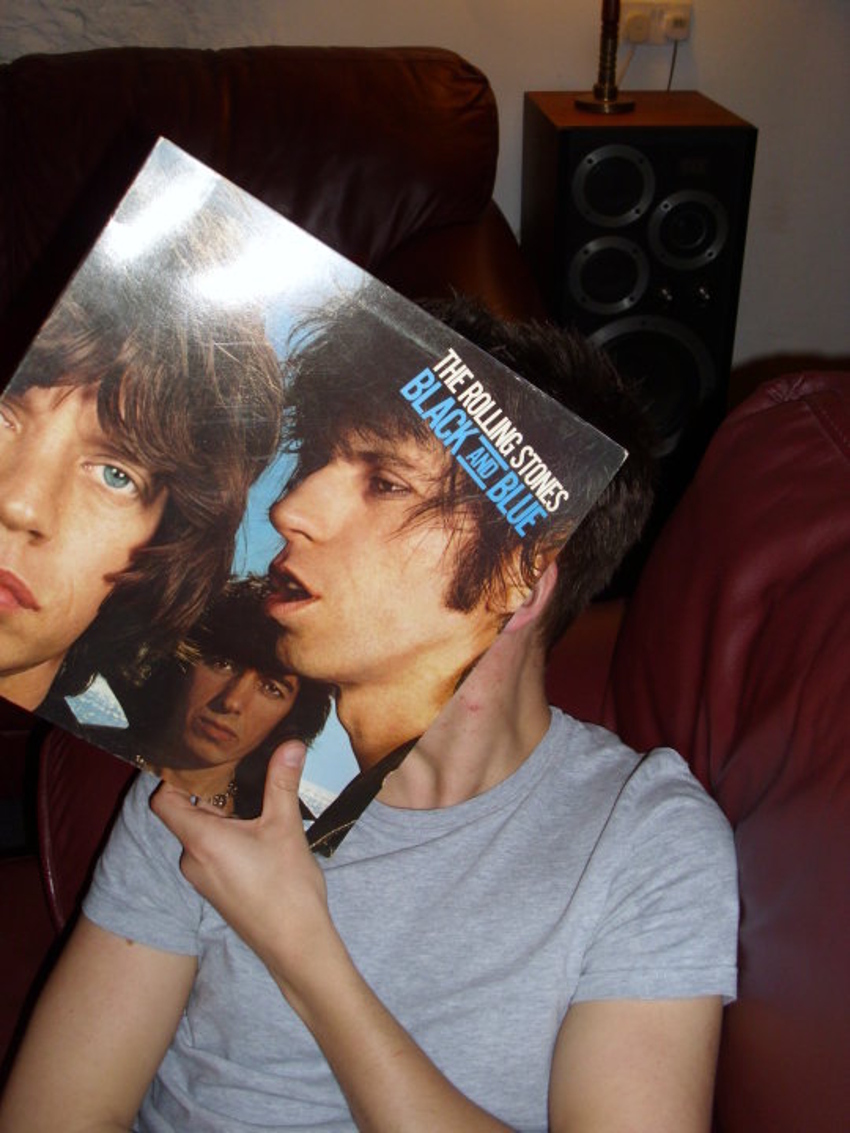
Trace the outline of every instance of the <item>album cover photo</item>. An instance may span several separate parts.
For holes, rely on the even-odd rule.
[[[167,141],[161,139],[38,334],[0,400],[0,476],[6,519],[0,531],[0,694],[237,817],[257,814],[269,755],[284,738],[299,737],[309,746],[301,797],[308,824],[358,775],[409,749],[441,711],[621,465],[625,451],[423,309],[399,295]]]

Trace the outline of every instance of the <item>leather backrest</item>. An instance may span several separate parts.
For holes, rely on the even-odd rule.
[[[321,48],[269,46],[206,50],[115,48],[69,54],[26,56],[0,67],[0,374],[1,384],[128,185],[158,135],[166,137],[373,273],[405,242],[426,231],[478,219],[491,200],[498,148],[498,122],[494,95],[484,74],[456,54],[436,48]]]
[[[57,728],[51,728],[41,744],[37,793],[39,848],[43,880],[50,914],[57,931],[61,931],[76,910],[124,794],[135,772],[133,766]]]
[[[850,1041],[850,965],[846,960],[850,931],[850,647],[850,374],[813,372],[768,382],[728,417],[709,448],[696,477],[654,549],[625,618],[614,656],[606,718],[638,750],[664,742],[680,750],[725,811],[735,829],[742,895],[740,1000],[727,1013],[717,1092],[717,1128],[729,1131],[769,1130],[773,1133],[844,1127],[850,1110],[850,1079],[845,1070]]]

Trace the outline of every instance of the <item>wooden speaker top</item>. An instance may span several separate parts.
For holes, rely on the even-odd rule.
[[[572,129],[578,127],[609,128],[621,130],[630,127],[735,127],[752,128],[751,124],[696,91],[652,91],[620,92],[635,103],[635,109],[628,113],[609,115],[588,113],[577,108],[574,101],[578,97],[587,97],[587,92],[547,91],[526,91],[526,99],[534,103],[557,129]]]

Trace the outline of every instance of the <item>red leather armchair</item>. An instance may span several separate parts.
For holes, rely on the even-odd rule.
[[[850,782],[846,744],[850,682],[847,652],[850,623],[850,374],[793,375],[765,385],[727,419],[712,443],[697,476],[658,541],[632,599],[593,607],[569,632],[549,661],[551,699],[578,715],[614,726],[637,749],[665,743],[678,747],[735,827],[742,901],[739,1000],[726,1010],[716,1093],[715,1130],[719,1133],[831,1133],[846,1128],[850,1105],[846,1058],[850,1043],[850,968],[846,962],[850,916]],[[55,730],[42,745],[39,784],[41,860],[55,924],[61,925],[74,907],[104,825],[131,771],[117,761]]]

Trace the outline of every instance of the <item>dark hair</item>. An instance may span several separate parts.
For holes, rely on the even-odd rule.
[[[258,312],[200,300],[187,289],[193,274],[233,256],[233,232],[222,233],[214,215],[187,227],[165,251],[120,271],[96,246],[27,353],[6,396],[21,397],[29,388],[96,387],[98,418],[113,444],[150,470],[154,489],[168,489],[166,508],[153,538],[114,579],[114,587],[91,626],[70,649],[51,692],[66,695],[82,690],[105,659],[123,658],[127,667],[168,650],[194,621],[227,577],[249,487],[277,450],[283,406],[281,369]]]
[[[640,535],[652,506],[655,465],[651,456],[652,436],[647,418],[609,359],[578,333],[552,324],[536,321],[517,323],[505,322],[474,301],[459,296],[449,300],[422,303],[428,311],[629,451],[626,462],[598,498],[557,555],[558,581],[541,623],[542,641],[548,650],[595,596],[607,586],[628,550]]]
[[[252,575],[245,578],[232,577],[175,649],[171,658],[159,665],[144,685],[131,693],[125,704],[134,719],[134,740],[151,763],[161,760],[163,743],[162,720],[170,720],[192,675],[193,667],[199,663],[229,660],[241,668],[252,669],[274,680],[293,674],[293,670],[279,660],[276,647],[280,630],[276,622],[264,611],[264,601],[271,591],[267,577]],[[254,817],[260,810],[267,766],[274,749],[286,739],[299,738],[309,745],[321,731],[328,717],[332,700],[332,687],[326,683],[299,676],[299,689],[291,709],[254,750],[246,754],[238,764],[235,773],[237,788],[233,812],[241,817]]]
[[[643,526],[651,503],[652,466],[649,456],[649,437],[644,418],[608,360],[582,337],[546,323],[506,323],[469,298],[422,302],[423,309],[629,450],[629,460],[580,525],[555,520],[521,540],[455,461],[448,457],[435,494],[409,521],[438,512],[449,532],[454,574],[445,599],[450,608],[470,611],[484,596],[498,603],[516,571],[519,583],[532,586],[542,563],[558,550],[559,582],[546,617],[543,637],[548,648],[610,578]],[[439,446],[427,424],[400,398],[388,396],[390,379],[422,369],[422,345],[401,336],[392,321],[375,314],[366,291],[310,318],[296,328],[287,364],[287,402],[283,442],[298,456],[286,492],[344,448],[348,437],[364,435],[394,443],[409,438],[424,446]],[[530,402],[510,375],[494,375],[498,399],[508,419],[521,415],[530,433],[551,431],[546,400]]]

